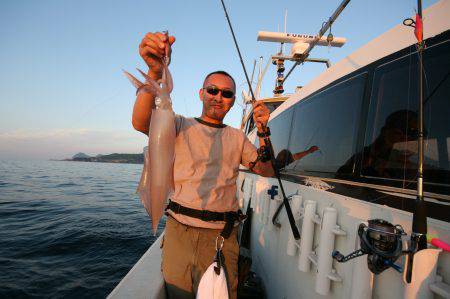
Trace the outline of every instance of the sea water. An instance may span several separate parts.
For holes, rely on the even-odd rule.
[[[152,236],[150,220],[135,191],[143,165],[60,161],[22,162],[0,161],[0,298],[104,298],[126,274],[153,242],[157,238]],[[165,225],[163,220],[158,230],[159,235]]]

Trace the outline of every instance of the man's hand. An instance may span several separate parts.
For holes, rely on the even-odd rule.
[[[171,50],[171,46],[175,40],[174,36],[167,37],[165,33],[157,32],[155,33],[147,33],[139,45],[139,51],[140,55],[149,67],[148,75],[155,80],[161,79],[163,70],[162,58],[167,55],[170,60]],[[155,98],[153,94],[146,92],[137,93],[137,97],[133,109],[132,122],[133,126],[136,130],[148,135],[152,111],[154,107]]]
[[[319,147],[318,147],[314,145],[315,146],[311,146],[307,151],[309,153],[313,153],[318,150],[319,150]]]
[[[256,101],[253,105],[253,118],[259,132],[263,132],[262,127],[266,128],[270,116],[270,112],[269,110],[263,102],[264,101]]]
[[[154,33],[147,33],[143,39],[139,46],[139,51],[140,55],[149,67],[149,74],[153,74],[154,79],[158,79],[161,78],[163,67],[162,63],[162,59],[166,53],[166,46],[170,59],[171,53],[171,46],[175,40],[175,36],[169,36],[167,42],[167,36],[163,33],[158,32]]]
[[[267,125],[270,115],[270,111],[262,101],[255,101],[253,104],[253,119],[257,127],[259,133],[263,133],[263,127],[267,129]],[[254,166],[252,171],[257,174],[266,177],[270,177],[274,176],[274,171],[272,165],[270,161],[263,162],[259,160],[255,166]],[[260,146],[264,146],[265,142],[263,138],[259,137]]]

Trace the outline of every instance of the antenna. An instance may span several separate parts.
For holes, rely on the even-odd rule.
[[[280,54],[278,55],[281,55],[283,51],[283,44],[285,43],[281,42],[280,44],[280,48],[278,53]],[[279,23],[277,27],[277,32],[280,32],[280,28]]]
[[[284,33],[286,33],[287,25],[287,12],[288,12],[286,8],[285,10],[284,25]]]
[[[284,32],[286,35],[287,25],[287,9],[285,9],[284,22]],[[280,44],[280,48],[279,55],[282,55],[283,53],[283,48],[284,44],[283,40]],[[278,30],[279,32],[279,27]]]

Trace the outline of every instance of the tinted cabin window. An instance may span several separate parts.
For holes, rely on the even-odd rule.
[[[354,153],[360,111],[364,90],[366,74],[360,74],[345,81],[332,86],[308,99],[301,101],[295,105],[292,133],[287,156],[287,163],[286,170],[301,172],[305,171],[335,173]]]
[[[283,103],[282,101],[280,102],[271,102],[265,103],[267,108],[269,109],[270,113],[271,113]]]
[[[253,129],[255,126],[253,119],[253,111],[247,121],[245,130],[246,134],[250,133]],[[270,113],[271,113],[284,102],[281,101],[279,102],[269,102],[265,103],[266,107],[269,109]]]
[[[417,52],[407,56],[380,66],[375,70],[369,115],[368,125],[366,133],[361,170],[361,175],[401,180],[405,183],[403,187],[408,187],[408,182],[414,182],[417,176],[418,148],[418,59]],[[425,74],[424,87],[424,125],[425,137],[424,160],[424,181],[430,183],[450,184],[449,150],[450,144],[450,80],[449,76],[450,66],[450,42],[446,42],[426,49],[423,58]]]
[[[253,113],[251,113],[246,123],[245,132],[247,134],[249,134],[253,129],[255,125],[254,124],[253,117]]]
[[[270,137],[274,151],[277,162],[279,162],[280,158],[280,151],[287,148],[291,126],[293,112],[294,108],[290,108],[274,118],[274,119],[270,120],[268,124],[271,132],[271,136]],[[259,146],[259,138],[257,138],[256,146]],[[285,165],[279,164],[278,167],[282,167]]]

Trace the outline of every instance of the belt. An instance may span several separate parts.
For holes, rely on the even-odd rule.
[[[236,212],[217,212],[205,210],[199,210],[185,207],[173,201],[169,200],[166,210],[170,210],[176,214],[180,214],[199,219],[203,221],[225,221],[225,225],[220,235],[226,239],[231,235],[231,234],[235,221],[242,221],[247,217],[239,210]]]

